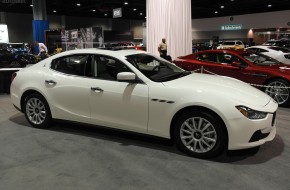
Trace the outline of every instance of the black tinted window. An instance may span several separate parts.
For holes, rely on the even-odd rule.
[[[132,72],[127,66],[120,61],[114,58],[107,56],[101,55],[98,55],[94,56],[94,67],[96,76],[94,77],[107,80],[117,80],[117,74],[121,72]]]
[[[88,55],[71,55],[73,56],[68,56],[60,58],[53,60],[52,64],[51,65],[51,69],[67,74],[82,76],[87,76],[91,75],[91,72],[88,70],[91,70],[90,65],[90,56]]]
[[[212,53],[200,53],[202,54],[198,54],[197,56],[199,60],[212,62],[216,61],[214,59],[214,54]]]

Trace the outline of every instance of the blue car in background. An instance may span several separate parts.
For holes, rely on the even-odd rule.
[[[34,64],[36,63],[36,59],[34,55],[30,53],[29,52],[28,48],[22,43],[2,43],[4,44],[0,44],[0,68],[22,68],[29,64]]]

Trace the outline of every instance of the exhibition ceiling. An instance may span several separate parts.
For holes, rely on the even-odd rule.
[[[100,18],[112,18],[112,9],[117,8],[123,8],[123,18],[128,19],[145,19],[146,15],[146,0],[46,0],[47,4],[47,11],[49,15],[85,16]],[[203,18],[210,18],[224,16],[230,16],[246,14],[266,12],[285,10],[290,10],[290,0],[192,0],[192,19]],[[32,0],[25,0],[19,1],[9,0],[0,1],[0,12],[32,13]]]

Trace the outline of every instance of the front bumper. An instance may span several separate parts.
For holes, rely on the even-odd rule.
[[[245,149],[259,146],[263,144],[268,141],[272,141],[274,138],[276,134],[276,123],[275,119],[276,114],[275,114],[277,107],[276,103],[272,102],[265,106],[266,110],[273,110],[265,117],[267,118],[256,120],[251,120],[243,116],[238,118],[233,119],[229,120],[230,130],[228,130],[229,136],[229,140],[228,149],[230,150]]]

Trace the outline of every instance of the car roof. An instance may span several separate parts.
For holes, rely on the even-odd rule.
[[[232,53],[236,54],[247,53],[252,53],[252,51],[245,49],[232,50],[230,49],[217,49],[213,50],[207,50],[197,52],[199,53],[207,53],[205,52],[210,53],[214,53],[218,52],[223,53]]]
[[[66,51],[58,54],[56,54],[60,56],[58,57],[74,54],[101,54],[116,57],[123,57],[134,54],[146,53],[146,52],[138,50],[133,49],[115,50],[98,49],[96,48],[90,48],[88,49],[79,49]]]

